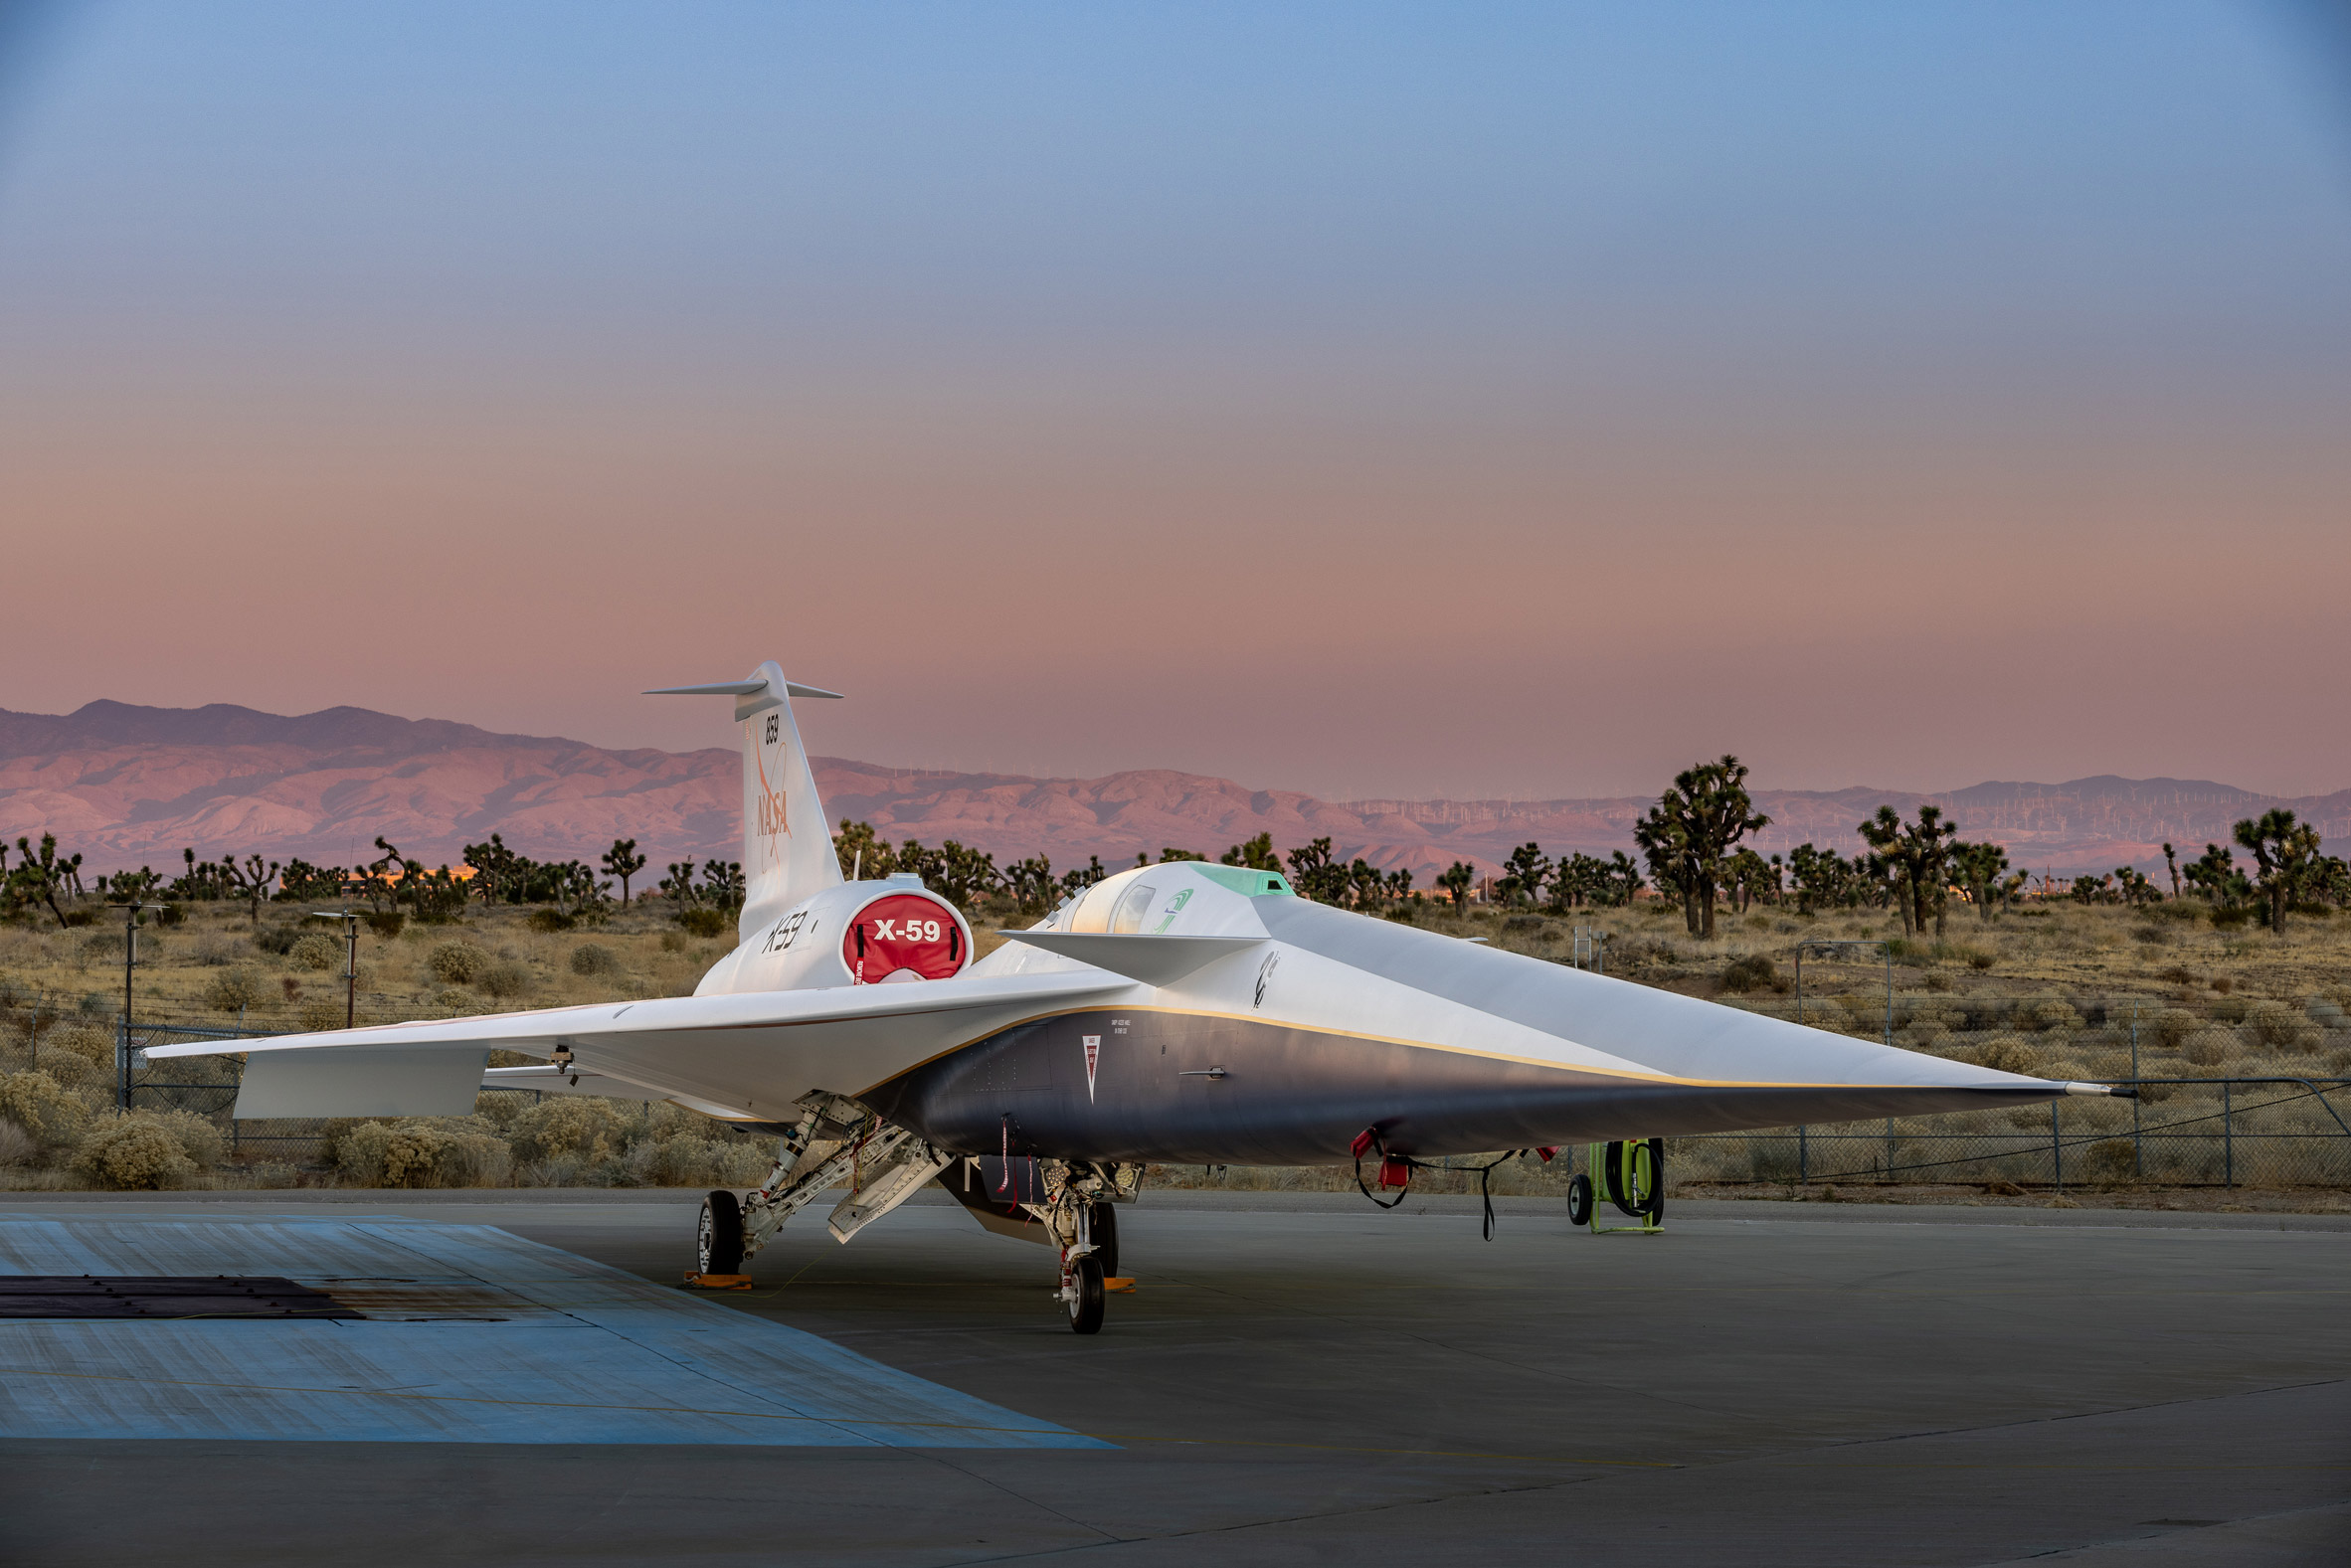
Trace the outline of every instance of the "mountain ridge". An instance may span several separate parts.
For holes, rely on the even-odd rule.
[[[183,845],[207,859],[234,852],[347,865],[371,857],[379,833],[430,864],[457,858],[463,844],[499,831],[512,848],[542,858],[595,858],[616,837],[635,837],[651,863],[737,854],[740,791],[734,750],[615,749],[342,706],[287,717],[225,703],[176,710],[98,700],[64,716],[0,711],[0,830],[8,839],[52,830],[94,871],[177,863]],[[814,758],[828,819],[865,818],[886,838],[959,839],[1008,860],[1042,852],[1061,868],[1097,855],[1110,867],[1172,847],[1214,853],[1265,831],[1284,849],[1327,835],[1341,854],[1413,869],[1420,884],[1457,858],[1492,871],[1516,844],[1535,840],[1546,853],[1631,851],[1631,828],[1651,796],[1340,801],[1170,769],[1136,769],[1088,780],[897,768],[833,758]],[[2191,853],[2227,837],[2231,820],[2283,804],[2334,838],[2351,834],[2351,789],[2314,797],[2273,797],[2211,781],[2098,776],[2060,784],[1994,780],[1941,793],[1883,789],[1755,790],[1758,807],[1774,820],[1754,841],[1767,854],[1806,840],[1853,850],[1855,824],[1885,802],[1908,814],[1928,800],[1945,805],[1968,837],[2003,841],[2018,865],[2064,873],[2158,865],[2164,839]]]

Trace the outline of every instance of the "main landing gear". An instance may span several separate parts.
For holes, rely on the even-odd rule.
[[[745,1266],[786,1221],[824,1192],[847,1178],[852,1192],[832,1210],[827,1229],[841,1243],[895,1208],[951,1162],[952,1157],[845,1097],[814,1093],[798,1102],[804,1117],[781,1140],[777,1162],[766,1182],[743,1198],[730,1191],[714,1191],[705,1198],[697,1228],[697,1272],[687,1283],[706,1288],[734,1288],[746,1285]]]
[[[696,1271],[686,1282],[700,1289],[748,1289],[747,1264],[788,1220],[821,1193],[847,1180],[851,1193],[834,1208],[826,1228],[841,1243],[897,1207],[957,1159],[845,1097],[814,1093],[799,1102],[804,1117],[781,1140],[777,1162],[766,1182],[741,1199],[733,1191],[713,1191],[706,1196],[697,1223]],[[991,1228],[1003,1229],[1009,1219],[1023,1235],[1055,1246],[1060,1263],[1056,1300],[1063,1304],[1073,1332],[1095,1334],[1103,1323],[1106,1294],[1133,1287],[1118,1276],[1119,1244],[1114,1199],[1132,1199],[1139,1192],[1143,1165],[1006,1156],[999,1172],[1012,1195],[990,1202]]]

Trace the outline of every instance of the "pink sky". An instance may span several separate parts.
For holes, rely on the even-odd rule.
[[[758,38],[640,63],[645,39],[473,38],[487,65],[443,66],[434,36],[359,40],[287,11],[247,39],[204,35],[246,23],[131,6],[71,34],[0,156],[0,508],[14,601],[0,627],[0,707],[61,712],[92,698],[300,711],[341,703],[619,745],[722,742],[718,713],[640,687],[734,676],[765,656],[853,698],[803,716],[814,749],[880,762],[1078,775],[1160,765],[1334,795],[1586,795],[1651,789],[1676,767],[1730,749],[1774,786],[1947,787],[1991,778],[2177,775],[2294,795],[2351,785],[2342,675],[2351,573],[2351,168],[2271,46],[2219,14],[2180,9],[2130,44],[2061,6],[2029,36],[1977,37],[1964,9],[1897,23],[1810,18],[1741,52],[1618,21],[1591,39],[1537,7],[1432,61],[1403,19],[1327,57],[1305,40],[1053,36],[1062,72],[1005,39],[922,41],[821,9],[828,88],[769,100],[816,44],[778,41],[773,81],[737,63]],[[1596,74],[1580,98],[1523,61]]]

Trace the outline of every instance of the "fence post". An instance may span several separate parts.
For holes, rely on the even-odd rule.
[[[2056,1189],[2062,1195],[2063,1187],[2062,1144],[2060,1132],[2060,1102],[2054,1101],[2050,1102],[2053,1171]]]
[[[2225,1186],[2234,1188],[2233,1161],[2232,1096],[2233,1080],[2223,1079],[2224,1101],[2224,1118]]]
[[[1895,1140],[1894,1118],[1890,1116],[1886,1120],[1885,1138],[1886,1150],[1885,1173],[1885,1183],[1892,1184],[1895,1156]]]
[[[1808,1184],[1808,1125],[1799,1125],[1799,1179],[1801,1184]]]
[[[2133,1120],[2133,1137],[2134,1179],[2143,1179],[2143,1158],[2141,1142],[2141,1119],[2137,1089],[2140,1072],[2138,1032],[2138,1004],[2133,1002],[2130,1030],[2131,1078],[2134,1092],[2131,1104]]]

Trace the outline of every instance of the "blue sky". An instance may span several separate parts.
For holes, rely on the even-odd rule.
[[[1736,748],[1785,784],[1952,785],[1990,775],[2202,774],[2297,791],[2351,785],[2343,745],[2300,720],[2335,687],[2351,461],[2351,134],[2302,15],[2268,5],[398,6],[100,3],[56,9],[0,83],[0,499],[22,522],[19,570],[142,610],[127,636],[62,662],[20,623],[0,706],[53,710],[95,697],[298,708],[343,701],[607,741],[694,744],[694,717],[620,694],[773,657],[858,696],[814,743],[883,760],[1081,772],[1160,764],[1355,793],[1573,793],[1636,787],[1695,757]],[[154,621],[152,606],[263,601],[294,621],[358,595],[407,607],[366,653],[260,658]],[[970,681],[975,648],[1025,660],[1019,680]]]

